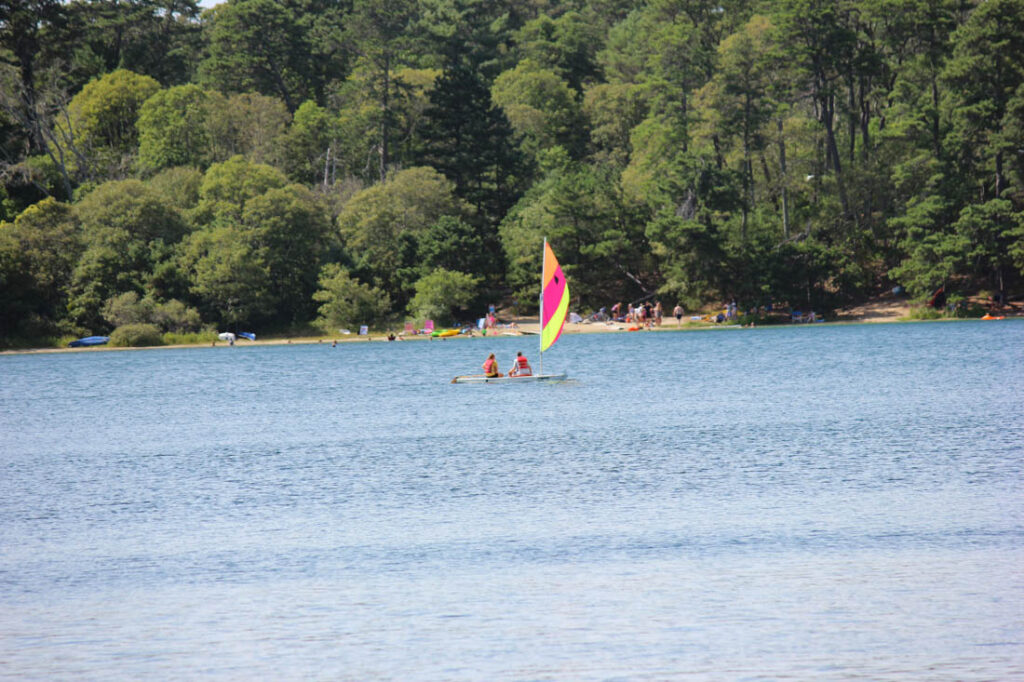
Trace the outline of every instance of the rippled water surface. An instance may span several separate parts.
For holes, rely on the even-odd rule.
[[[536,363],[534,338],[109,352],[0,356],[0,679],[708,680],[1024,680],[1024,322],[1006,321],[565,336],[545,357],[545,369],[567,371],[574,380],[555,385],[449,385],[453,374],[474,372],[492,350],[506,368],[518,349]]]

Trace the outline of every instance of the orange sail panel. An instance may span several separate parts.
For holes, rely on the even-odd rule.
[[[543,316],[541,323],[541,349],[542,353],[555,343],[562,331],[568,308],[570,294],[564,275],[550,245],[545,242],[542,276],[542,294]]]

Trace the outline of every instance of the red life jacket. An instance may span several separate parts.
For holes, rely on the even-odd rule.
[[[491,374],[496,373],[494,367],[495,369],[496,360],[489,358],[484,362],[483,368],[486,374]]]
[[[528,364],[528,359],[524,356],[517,356],[517,362],[520,369],[525,369]]]

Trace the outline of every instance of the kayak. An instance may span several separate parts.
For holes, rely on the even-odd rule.
[[[524,383],[532,381],[556,381],[565,380],[568,375],[564,374],[533,375],[510,377],[506,376],[496,377],[488,377],[484,375],[462,375],[454,377],[451,382],[452,384],[461,383]]]
[[[1005,316],[993,316],[989,314],[987,314],[982,317],[979,319],[986,320],[1003,320]]]
[[[459,329],[448,329],[444,330],[436,331],[431,334],[432,337],[441,338],[454,336],[459,334],[461,330]]]

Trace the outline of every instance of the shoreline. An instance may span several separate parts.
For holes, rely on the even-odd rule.
[[[966,320],[947,318],[932,320],[909,319],[910,305],[900,301],[871,303],[842,311],[834,318],[815,323],[786,323],[763,325],[759,328],[816,326],[820,324],[832,325],[928,322],[953,322]],[[231,348],[228,342],[218,341],[211,344],[201,343],[130,347],[97,346],[84,348],[48,347],[0,350],[0,355],[149,350],[193,348]],[[276,337],[254,341],[236,341],[236,346],[291,345],[373,343],[388,342],[387,332],[364,336],[353,335],[308,337]],[[682,324],[676,325],[673,317],[666,317],[661,327],[637,330],[651,332],[681,332],[742,328],[735,325],[693,321],[684,318]],[[562,333],[572,334],[611,333],[629,330],[626,323],[591,322],[567,323]],[[515,331],[507,328],[498,332],[497,336],[533,336],[539,334],[539,323],[535,317],[511,318],[516,327]],[[396,342],[415,341],[440,341],[469,338],[493,338],[493,334],[484,335],[476,330],[473,334],[434,339],[426,335],[406,336],[399,334]],[[1021,314],[1012,309],[1006,313],[1007,319],[1021,318]]]

